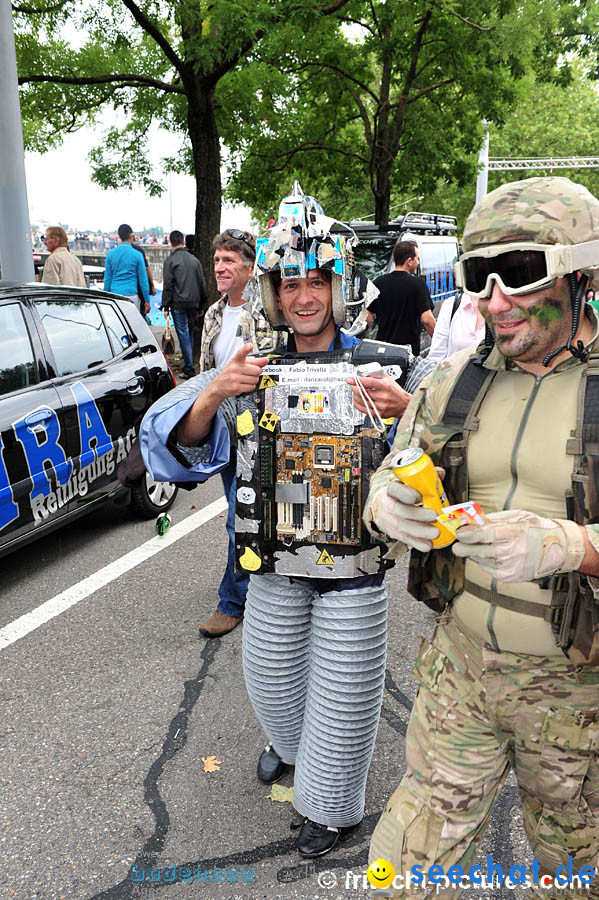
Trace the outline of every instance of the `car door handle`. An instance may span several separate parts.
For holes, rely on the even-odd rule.
[[[144,381],[143,377],[138,377],[131,379],[127,382],[127,389],[129,393],[133,395],[137,395],[143,393],[144,387]]]
[[[53,412],[48,408],[42,408],[35,411],[25,418],[25,425],[29,428],[35,428],[53,417]]]

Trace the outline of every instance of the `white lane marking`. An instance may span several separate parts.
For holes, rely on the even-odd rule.
[[[164,537],[155,536],[143,544],[42,604],[37,608],[0,629],[0,651],[15,642],[135,567],[176,542],[227,509],[228,505],[226,498],[222,497],[170,528]]]

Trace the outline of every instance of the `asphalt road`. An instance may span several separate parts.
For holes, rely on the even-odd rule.
[[[312,864],[298,858],[290,823],[298,819],[289,803],[273,802],[255,776],[255,765],[265,741],[246,696],[241,669],[241,627],[221,640],[199,638],[197,624],[214,609],[226,551],[224,516],[218,516],[0,651],[0,896],[22,900],[120,900],[147,896],[168,900],[348,900],[369,895],[362,887],[369,837],[387,796],[398,783],[404,769],[404,736],[415,688],[410,672],[418,649],[418,634],[431,632],[433,615],[405,595],[405,564],[389,573],[390,629],[387,682],[380,728],[368,784],[366,815],[361,825],[324,859]],[[135,522],[123,507],[109,506],[1,561],[0,628],[153,538],[153,522]],[[507,782],[476,861],[483,861],[489,852],[503,866],[531,860],[522,831],[516,787]],[[172,513],[175,525],[221,495],[219,479],[180,495]],[[214,756],[220,761],[218,771],[206,774],[201,758]],[[526,891],[502,889],[491,896],[525,899]],[[172,881],[174,867],[190,871],[191,882]],[[355,873],[360,886],[353,889],[349,871]],[[468,890],[472,898],[490,895]]]

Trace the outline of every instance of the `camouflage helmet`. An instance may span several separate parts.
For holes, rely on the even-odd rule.
[[[271,275],[277,274],[282,278],[305,278],[308,271],[315,269],[330,271],[331,277],[333,319],[336,324],[350,327],[363,308],[378,295],[378,289],[354,266],[353,246],[358,242],[354,233],[348,226],[334,230],[337,221],[326,216],[319,202],[314,198],[304,194],[299,183],[295,181],[290,194],[280,202],[278,218],[267,237],[257,240],[255,273],[258,289],[258,298],[271,325],[278,327],[286,325],[282,312],[278,307],[276,290]]]
[[[505,184],[486,195],[473,209],[466,223],[462,240],[463,252],[468,253],[485,247],[521,241],[539,244],[576,247],[582,264],[574,265],[574,250],[570,255],[564,274],[567,274],[572,308],[572,333],[567,343],[548,354],[542,362],[545,366],[565,348],[575,356],[584,358],[585,350],[580,339],[574,347],[574,340],[578,326],[586,291],[599,288],[599,200],[584,187],[565,177],[548,176],[531,178]],[[577,281],[575,274],[579,269],[586,276]]]
[[[565,177],[550,176],[532,178],[504,184],[488,194],[474,207],[467,220],[462,240],[464,253],[477,248],[510,240],[527,240],[545,244],[576,244],[598,239],[599,233],[599,201],[584,187]]]

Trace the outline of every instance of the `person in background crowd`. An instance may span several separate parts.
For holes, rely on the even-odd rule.
[[[202,265],[194,255],[187,252],[183,234],[178,230],[172,230],[169,239],[172,251],[163,263],[163,282],[162,307],[165,317],[172,313],[174,325],[178,336],[184,362],[182,378],[187,379],[195,375],[193,360],[194,340],[194,323],[199,310],[204,307],[207,297],[206,287]]]
[[[133,247],[133,232],[130,226],[126,224],[121,224],[118,229],[118,235],[121,243],[107,253],[104,284],[104,289],[126,296],[135,303],[143,316],[150,307],[149,292],[149,281],[141,252]]]
[[[450,297],[442,303],[436,323],[427,359],[437,363],[459,350],[478,344],[485,338],[485,322],[478,308],[478,299],[462,292],[456,298]]]
[[[86,287],[86,282],[81,263],[78,258],[71,253],[68,248],[68,238],[64,229],[59,226],[51,226],[46,229],[44,241],[50,254],[44,265],[41,277],[42,282],[50,284]]]
[[[420,334],[422,325],[432,337],[435,327],[435,319],[432,312],[432,303],[426,282],[416,274],[420,263],[418,245],[412,241],[398,241],[393,249],[394,271],[379,277],[374,282],[380,293],[368,309],[367,321],[370,325],[375,315],[378,326],[377,339],[386,342],[411,345],[413,354],[418,357],[420,350]]]
[[[138,243],[133,242],[132,245],[142,255],[149,285],[149,296],[156,296],[156,289],[154,284],[152,272],[144,250]],[[149,303],[145,305],[144,313],[149,314],[151,306]],[[138,287],[138,295],[139,293],[139,285]]]

